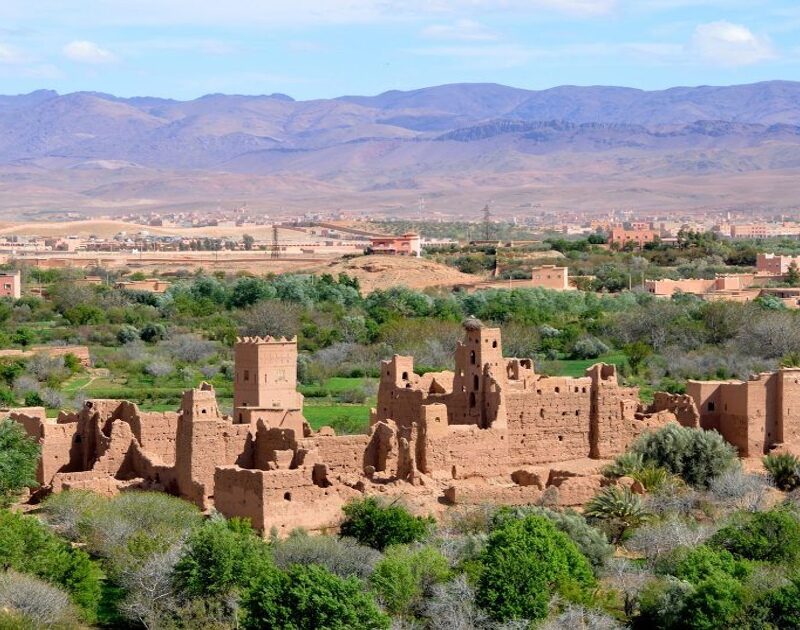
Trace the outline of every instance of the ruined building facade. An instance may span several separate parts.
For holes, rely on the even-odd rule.
[[[700,415],[699,426],[719,431],[727,441],[736,447],[742,457],[760,456],[779,446],[797,444],[800,439],[800,368],[783,368],[775,372],[758,374],[747,381],[688,381],[687,392],[696,403]]]
[[[206,384],[185,393],[178,412],[142,412],[130,401],[90,400],[78,411],[47,420],[43,409],[19,409],[10,414],[43,444],[38,480],[46,491],[80,487],[110,494],[131,487],[163,490],[229,516],[247,517],[260,530],[284,533],[297,526],[315,530],[338,525],[344,503],[363,494],[400,495],[422,511],[435,512],[448,503],[534,503],[546,493],[556,505],[577,505],[589,499],[606,481],[597,472],[603,461],[623,452],[642,431],[675,420],[694,427],[702,421],[691,397],[659,394],[650,409],[640,407],[637,389],[619,385],[614,366],[596,364],[578,378],[537,375],[530,359],[503,358],[500,329],[484,327],[475,321],[465,324],[465,337],[455,350],[455,371],[415,375],[412,357],[396,356],[382,363],[377,402],[367,434],[338,436],[328,427],[314,433],[302,416],[303,399],[296,389],[297,344],[294,339],[242,338],[235,345],[235,397],[232,417],[220,414],[213,388]]]

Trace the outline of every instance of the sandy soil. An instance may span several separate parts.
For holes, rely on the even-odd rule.
[[[372,255],[342,260],[322,266],[313,268],[314,273],[328,273],[336,275],[342,272],[358,278],[364,293],[368,293],[378,288],[385,288],[401,285],[415,289],[420,289],[439,286],[452,286],[458,284],[470,284],[481,281],[483,277],[469,274],[465,274],[442,264],[423,259],[407,257],[396,257]]]

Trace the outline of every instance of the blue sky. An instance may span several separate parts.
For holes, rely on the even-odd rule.
[[[453,82],[496,82],[535,90],[560,85],[618,85],[652,89],[681,85],[744,83],[772,79],[800,80],[800,0],[214,0],[0,0],[0,94],[16,94],[46,87],[65,92],[90,89],[123,96],[150,95],[187,99],[214,92],[257,94],[281,92],[303,99],[353,94],[374,94],[391,89],[408,89]]]

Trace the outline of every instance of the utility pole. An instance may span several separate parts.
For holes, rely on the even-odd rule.
[[[280,258],[279,237],[278,229],[278,225],[273,223],[272,230],[271,256],[271,258],[276,259]]]
[[[490,240],[491,222],[491,212],[489,203],[487,203],[483,210],[483,218],[484,236],[484,240],[488,241]]]

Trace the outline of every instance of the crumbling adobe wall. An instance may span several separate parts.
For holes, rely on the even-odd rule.
[[[700,414],[695,400],[689,394],[676,394],[665,392],[655,392],[652,404],[648,406],[647,413],[652,414],[664,411],[670,412],[675,415],[678,422],[685,427],[696,428],[700,428]]]
[[[512,467],[520,467],[533,464],[588,457],[590,452],[589,430],[591,405],[590,389],[592,381],[588,378],[543,377],[535,381],[535,389],[516,391],[510,390],[506,397],[506,408],[508,421],[509,459],[508,464]]]
[[[46,418],[45,408],[21,408],[10,412],[9,417],[22,425],[28,435],[36,439],[41,447],[41,456],[38,465],[36,479],[40,485],[49,485],[56,474],[61,471],[79,470],[80,457],[74,442],[76,434],[77,423],[64,423],[58,424]]]
[[[420,441],[424,446],[424,462],[420,462],[421,456],[417,455],[416,460],[420,471],[437,478],[495,477],[502,474],[507,469],[509,460],[509,442],[510,438],[504,430],[496,429],[482,429],[466,425],[451,425],[445,435]]]
[[[220,419],[197,420],[181,417],[179,425],[175,464],[178,493],[204,509],[210,507],[212,498],[215,494],[214,485],[215,468],[235,463],[246,448],[250,431],[249,425],[235,425],[228,421]]]
[[[178,416],[178,412],[140,412],[137,407],[135,413],[128,417],[123,419],[130,424],[135,437],[144,450],[156,456],[166,464],[174,464],[176,451]]]
[[[780,380],[778,405],[782,415],[782,421],[776,436],[776,442],[795,444],[800,443],[800,369],[791,369],[785,368],[777,374]]]
[[[347,487],[324,488],[314,484],[311,469],[307,467],[289,470],[272,470],[268,471],[244,469],[236,466],[221,466],[215,470],[216,507],[224,516],[248,518],[254,527],[266,534],[275,529],[279,535],[286,535],[293,529],[300,527],[311,531],[337,527],[341,519],[341,509],[348,500],[361,494]]]
[[[639,395],[638,388],[619,386],[616,366],[600,363],[587,368],[586,374],[591,380],[590,457],[600,459],[612,458],[624,452],[631,444],[634,438],[631,426],[639,405]]]
[[[325,465],[330,475],[364,476],[365,456],[371,437],[367,435],[326,436],[320,435],[301,440],[300,446],[313,453],[316,461]]]

